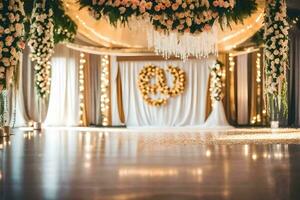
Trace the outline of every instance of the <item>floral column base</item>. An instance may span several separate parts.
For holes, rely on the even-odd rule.
[[[277,128],[279,128],[279,123],[280,109],[279,104],[278,97],[270,96],[269,99],[269,108],[270,114],[269,112],[270,118],[270,125],[272,129]]]

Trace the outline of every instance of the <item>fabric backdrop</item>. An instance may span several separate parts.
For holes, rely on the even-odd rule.
[[[78,125],[79,119],[79,103],[78,74],[80,54],[79,52],[69,49],[61,45],[55,48],[55,53],[52,59],[52,72],[51,85],[51,91],[49,99],[49,111],[45,121],[46,126],[74,126]]]
[[[244,125],[249,123],[248,104],[248,57],[245,53],[244,55],[239,55],[237,58],[237,109],[238,111],[237,116],[237,120],[238,124],[243,125]]]
[[[34,75],[33,64],[29,57],[29,49],[30,48],[26,47],[23,53],[21,62],[19,68],[18,72],[17,93],[16,117],[16,126],[25,126],[28,122],[33,121],[39,122],[44,120],[47,114],[48,106],[48,100],[39,101],[36,94],[36,89],[34,83]],[[38,110],[41,109],[41,112]]]
[[[288,84],[289,90],[289,124],[298,127],[300,126],[300,105],[299,107],[300,99],[300,55],[300,30],[296,28],[290,31],[290,60],[289,81],[289,86]]]
[[[119,62],[120,73],[122,84],[122,95],[125,118],[125,124],[128,126],[167,126],[171,127],[176,126],[199,126],[203,124],[205,120],[205,115],[207,91],[209,74],[209,67],[215,63],[215,59],[209,58],[210,59],[195,60],[191,60],[184,62],[178,60],[158,61],[127,61]],[[175,97],[171,97],[168,101],[167,105],[158,107],[150,106],[143,100],[138,88],[138,84],[137,84],[139,72],[144,66],[149,64],[153,64],[166,69],[168,65],[178,66],[186,72],[186,80],[187,78],[186,89],[182,95]],[[172,80],[169,76],[168,81]]]

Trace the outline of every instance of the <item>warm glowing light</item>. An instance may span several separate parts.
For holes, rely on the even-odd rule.
[[[84,163],[84,167],[88,169],[89,167],[90,169],[91,164],[89,162],[85,162],[87,163]]]
[[[90,160],[92,156],[91,155],[90,153],[86,153],[85,156],[86,159],[89,160]]]
[[[108,126],[109,124],[109,120],[110,106],[109,101],[110,103],[110,99],[109,86],[110,88],[109,82],[110,84],[109,77],[109,58],[107,55],[103,55],[101,59],[101,94],[100,103],[101,107],[102,125],[104,126]]]
[[[79,91],[80,107],[79,111],[80,119],[79,121],[80,125],[83,125],[84,121],[83,119],[84,115],[83,116],[85,107],[84,100],[84,69],[86,61],[85,57],[85,53],[80,53],[80,58],[79,75]]]
[[[177,176],[178,174],[178,170],[170,168],[171,169],[150,169],[152,168],[146,169],[148,168],[138,169],[123,168],[119,170],[119,176],[122,177],[138,176],[143,177],[158,177],[173,176]]]
[[[268,156],[269,155],[265,152],[263,155],[264,158],[267,158]]]
[[[206,157],[210,157],[211,156],[211,152],[212,151],[208,150],[206,152]]]
[[[229,71],[232,72],[234,71],[235,63],[233,58],[233,54],[231,52],[229,55]]]
[[[248,145],[244,145],[244,152],[245,156],[248,156],[249,152],[249,146]]]

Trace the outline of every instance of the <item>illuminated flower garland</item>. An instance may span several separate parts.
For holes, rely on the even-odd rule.
[[[147,104],[153,106],[157,106],[166,105],[168,98],[177,96],[183,93],[185,88],[185,83],[186,79],[184,71],[178,67],[168,66],[167,72],[170,72],[173,77],[173,87],[171,88],[168,87],[165,74],[163,69],[159,67],[152,65],[148,65],[141,70],[139,74],[138,86],[143,98]],[[150,94],[158,95],[160,92],[160,98],[156,99],[151,99]],[[155,84],[151,84],[151,80],[154,78],[157,78],[157,82]]]
[[[142,15],[146,13],[146,10],[148,10],[152,8],[152,1],[140,0],[91,0],[93,1],[87,0],[80,0],[82,7],[86,6],[90,6],[88,8],[90,13],[94,18],[98,20],[104,16],[107,16],[111,24],[115,25],[119,22],[123,23],[128,22],[128,19],[133,16],[138,16]]]
[[[0,2],[0,91],[6,88],[7,69],[11,67],[16,67],[19,61],[20,56],[20,52],[25,48],[24,37],[24,25],[23,25],[25,17],[23,2],[20,0],[4,0]]]
[[[32,16],[31,20],[30,37],[28,44],[31,50],[31,60],[36,63],[34,67],[35,73],[35,85],[37,89],[38,95],[40,98],[44,98],[48,96],[50,87],[50,70],[51,66],[50,59],[53,53],[54,45],[54,37],[53,39],[54,33],[53,12],[51,8],[49,8],[43,0],[37,0],[35,6]]]
[[[210,73],[211,77],[210,82],[210,92],[212,104],[213,106],[216,101],[221,101],[223,97],[223,95],[222,91],[223,85],[222,80],[224,76],[223,70],[221,68],[221,64],[218,62],[210,68]]]
[[[200,33],[204,31],[209,31],[217,18],[220,17],[224,17],[226,13],[233,9],[235,4],[235,0],[216,0],[212,1],[206,0],[113,0],[80,0],[81,7],[85,7],[87,6],[92,16],[96,19],[100,19],[104,16],[107,16],[111,24],[115,25],[119,22],[123,23],[127,23],[130,17],[135,16],[150,16],[150,20],[155,29],[161,32],[166,32],[173,31],[177,32]]]
[[[287,15],[286,11],[287,9],[285,0],[268,0],[267,2],[265,18],[265,75],[266,93],[269,100],[276,100],[279,108],[282,104],[284,107],[284,112],[287,112],[287,82],[286,78],[288,67],[288,35],[289,25],[287,19]]]
[[[153,26],[160,32],[171,31],[179,32],[196,33],[200,33],[204,31],[210,31],[216,19],[225,15],[225,13],[230,11],[234,6],[234,0],[217,0],[213,1],[203,0],[191,0],[187,1],[183,0],[154,0],[153,3],[153,9],[149,10]]]

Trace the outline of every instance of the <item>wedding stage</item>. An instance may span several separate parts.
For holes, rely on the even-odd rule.
[[[235,200],[300,200],[299,184],[300,124],[300,8],[298,0],[36,0],[32,1],[12,0],[0,0],[0,200],[165,200]]]

